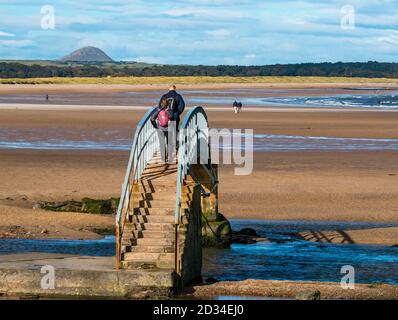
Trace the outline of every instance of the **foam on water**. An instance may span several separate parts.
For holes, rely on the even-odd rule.
[[[371,94],[359,95],[344,95],[324,96],[308,97],[304,96],[296,97],[292,96],[288,97],[277,97],[261,98],[262,104],[283,106],[310,107],[357,108],[398,109],[398,94],[387,94],[380,95],[376,94],[370,95]]]

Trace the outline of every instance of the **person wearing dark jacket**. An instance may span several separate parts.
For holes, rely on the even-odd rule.
[[[160,129],[157,124],[156,120],[162,110],[167,110],[169,117],[171,121],[175,121],[175,129],[170,132],[174,137],[174,138],[169,137],[176,143],[175,147],[178,151],[178,136],[180,120],[180,117],[183,112],[185,108],[185,104],[184,100],[181,95],[176,92],[176,85],[171,85],[168,93],[164,94],[161,98],[158,105],[157,110],[153,115],[151,121],[155,128]],[[166,149],[161,148],[162,159],[164,159],[167,163],[167,159],[171,159],[172,154],[173,150],[168,150],[164,155],[163,150]],[[166,145],[168,145],[169,135],[168,130],[162,129],[165,140]]]
[[[185,104],[184,100],[180,94],[176,92],[176,87],[175,85],[171,85],[168,93],[164,94],[161,98],[159,102],[158,107],[160,110],[162,103],[162,101],[172,99],[172,119],[170,120],[176,121],[176,127],[178,132],[178,128],[179,130],[180,117],[183,112],[185,108]]]

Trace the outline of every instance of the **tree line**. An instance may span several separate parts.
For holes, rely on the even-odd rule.
[[[139,77],[156,76],[230,76],[234,77],[257,76],[313,76],[336,77],[394,78],[398,78],[398,63],[382,63],[370,61],[365,63],[313,63],[291,64],[282,64],[258,66],[246,66],[222,65],[216,66],[194,65],[151,65],[139,67],[132,65],[120,63],[101,65],[103,64],[67,65],[37,65],[39,64],[28,65],[16,62],[0,62],[0,78],[32,78],[55,77],[100,77],[135,76]]]

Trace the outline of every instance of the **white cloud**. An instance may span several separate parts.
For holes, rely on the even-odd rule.
[[[144,62],[148,63],[159,64],[165,63],[164,62],[160,57],[148,56],[141,56],[133,58],[127,59],[124,60],[131,61]]]
[[[14,34],[0,31],[0,37],[11,37],[16,36]]]
[[[220,7],[205,8],[197,6],[199,7],[184,7],[167,10],[162,13],[170,16],[177,17],[191,16],[200,17],[206,19],[213,19],[215,18],[223,20],[230,20],[247,18],[251,17],[250,13],[240,10],[232,9],[234,8]]]
[[[231,35],[232,34],[231,31],[230,31],[226,29],[219,29],[215,30],[207,31],[206,33],[212,36],[217,37],[227,37]]]
[[[78,49],[82,47],[90,46],[99,47],[97,48],[102,48],[106,45],[105,41],[97,39],[89,38],[84,38],[80,40],[79,40],[77,44],[76,45],[76,49]]]
[[[0,45],[3,45],[7,47],[15,47],[17,48],[29,46],[33,44],[34,42],[31,40],[0,40]]]
[[[392,34],[385,36],[377,38],[378,41],[381,42],[391,45],[398,45],[398,32],[393,32]]]
[[[254,59],[258,56],[257,55],[253,53],[248,53],[250,54],[247,54],[243,57],[246,59]]]
[[[99,19],[87,16],[75,16],[71,17],[59,16],[55,16],[56,20],[56,24],[64,25],[79,24],[87,24],[85,25],[92,24],[96,24],[101,22],[101,20]]]
[[[190,8],[179,8],[168,10],[167,9],[164,13],[171,16],[175,17],[179,17],[191,15],[201,16],[202,15],[206,15],[208,12],[208,10],[192,7]]]

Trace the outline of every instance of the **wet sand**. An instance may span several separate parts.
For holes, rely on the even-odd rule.
[[[289,152],[255,153],[253,174],[246,176],[233,176],[233,166],[220,166],[220,211],[229,218],[251,219],[357,221],[398,222],[398,152],[388,151],[312,152]],[[50,216],[54,217],[44,237],[64,237],[68,238],[94,236],[86,227],[97,224],[102,227],[113,226],[113,217],[72,214],[49,213],[31,209],[35,201],[50,200],[80,199],[84,197],[103,198],[119,196],[127,161],[128,153],[123,151],[0,150],[0,232],[15,226],[30,227],[32,237],[43,237],[42,230]],[[310,109],[290,111],[274,108],[263,111],[244,112],[235,116],[230,109],[216,109],[209,107],[208,111],[211,128],[253,128],[256,133],[308,136],[381,138],[398,138],[398,112],[323,110]],[[33,134],[47,140],[49,135],[66,139],[106,139],[110,137],[128,139],[132,137],[136,124],[145,112],[145,108],[122,110],[115,106],[111,108],[71,110],[30,110],[0,109],[0,129],[4,139],[34,139]],[[383,234],[373,232],[372,238],[375,243],[383,243]],[[20,87],[0,87],[0,91],[15,90],[24,91]],[[78,88],[55,87],[65,93]],[[29,90],[43,92],[43,87],[29,86]],[[72,224],[70,230],[60,228],[68,221]],[[14,130],[12,136],[6,130]],[[118,87],[109,90],[123,90]],[[45,89],[56,90],[50,86]]]
[[[229,167],[222,169],[221,174],[220,195],[221,211],[231,218],[260,219],[278,219],[348,221],[398,221],[398,201],[396,196],[398,192],[398,153],[394,152],[287,152],[285,153],[256,153],[254,157],[255,161],[253,174],[248,176],[233,176],[233,168]]]
[[[39,238],[93,239],[101,237],[92,231],[94,227],[98,229],[110,228],[114,227],[114,217],[106,215],[50,212],[33,208],[36,202],[46,200],[50,201],[65,200],[79,200],[85,197],[104,199],[110,195],[119,196],[126,163],[126,154],[120,154],[106,153],[65,152],[10,150],[0,150],[0,213],[0,237]],[[43,233],[44,228],[47,232]]]
[[[220,166],[220,211],[228,218],[251,219],[286,220],[372,221],[377,222],[398,222],[398,181],[397,154],[385,152],[377,153],[288,153],[256,154],[253,174],[248,176],[233,176],[233,166]],[[82,234],[77,237],[83,237],[88,235],[85,231],[81,232],[77,229],[97,225],[110,228],[114,222],[113,217],[87,215],[50,213],[31,209],[36,201],[78,200],[84,197],[103,199],[119,195],[127,161],[128,153],[120,151],[62,151],[0,150],[0,223],[1,227],[19,226],[36,228],[35,235],[41,237],[40,232],[45,226],[49,231],[46,237],[63,237],[72,238],[77,236],[76,230]],[[391,237],[372,232],[372,243],[391,243]],[[73,234],[59,229],[67,221],[74,223]],[[47,223],[50,216],[54,225]]]

